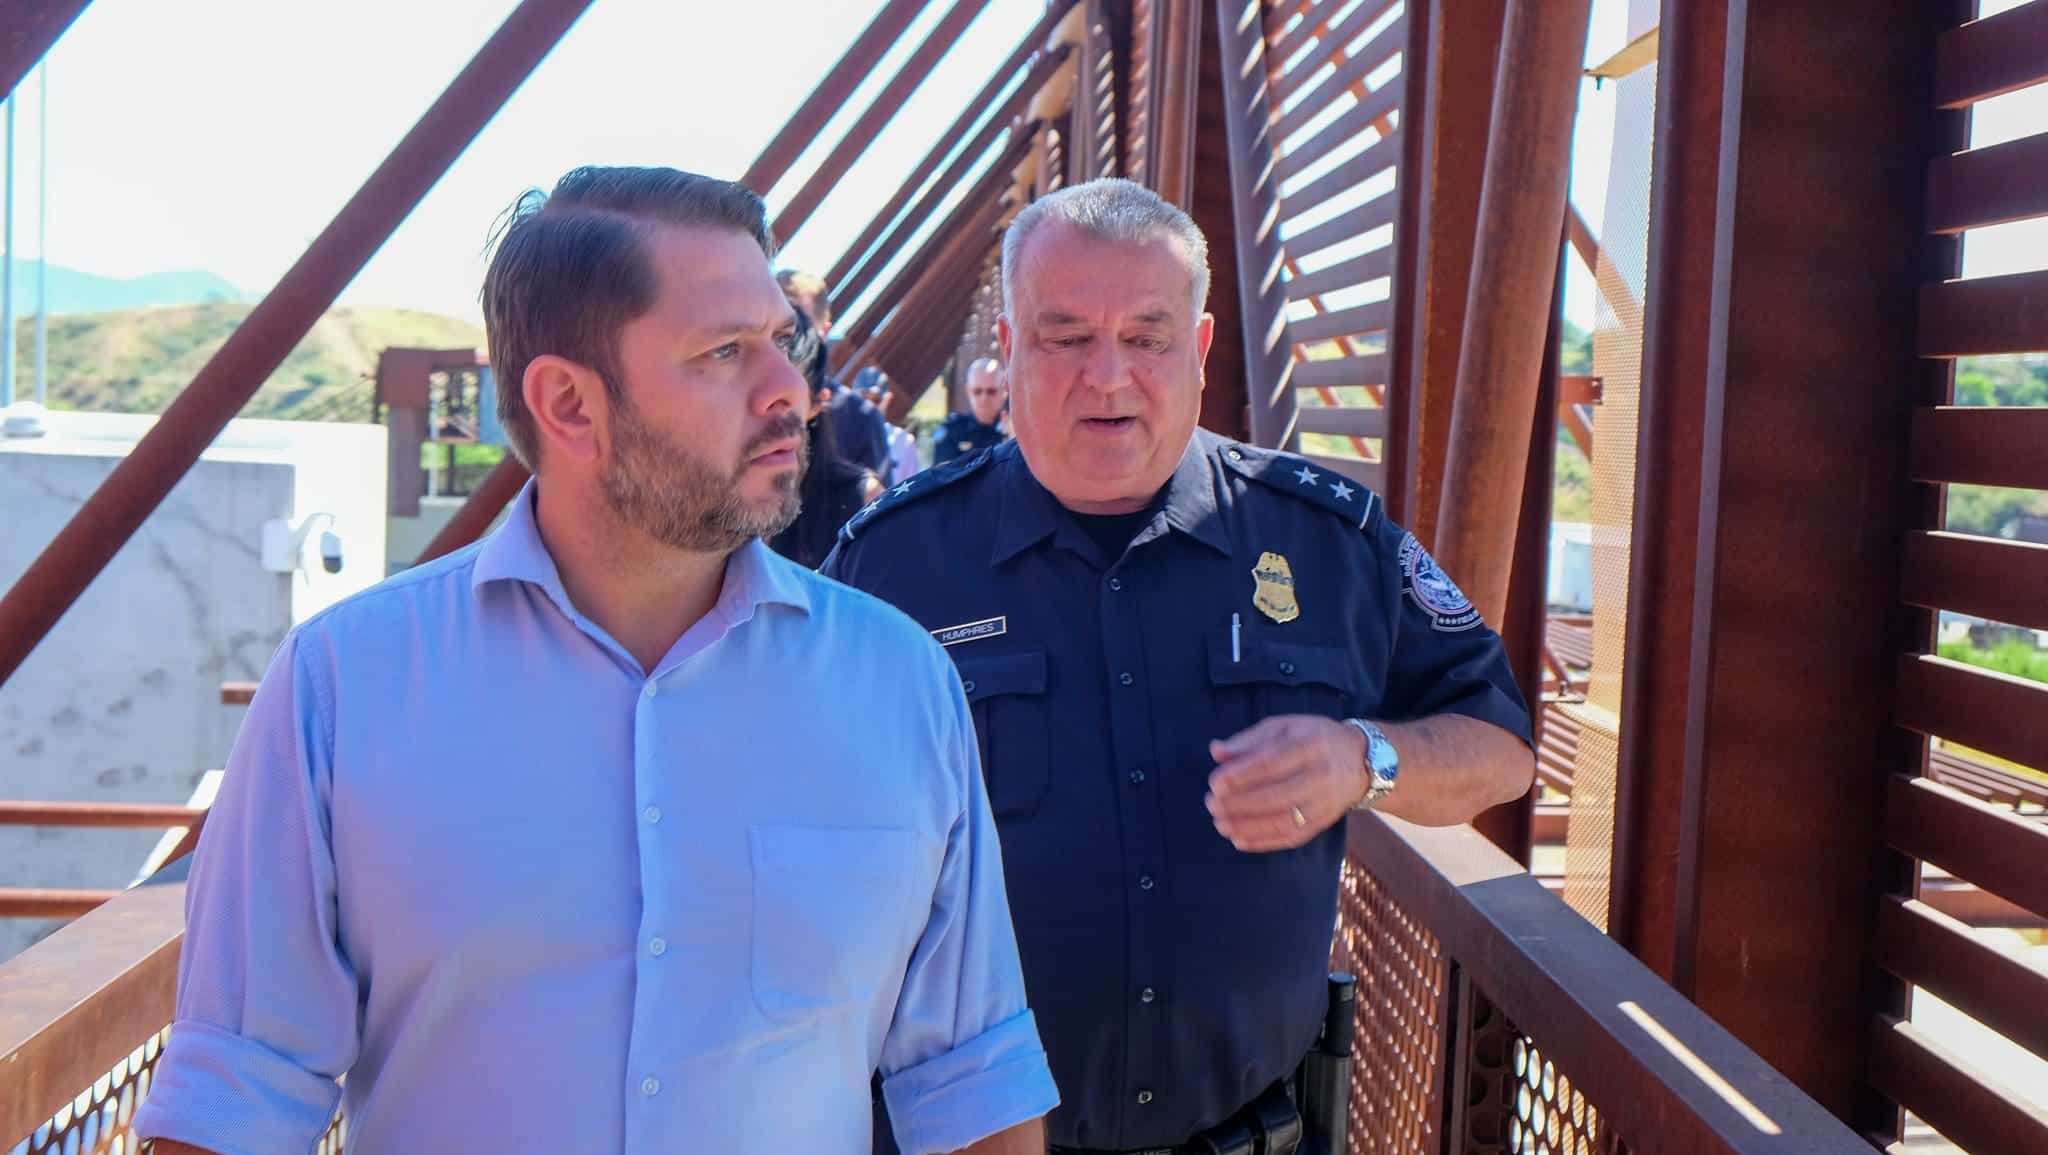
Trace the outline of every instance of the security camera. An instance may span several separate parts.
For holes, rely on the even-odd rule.
[[[339,573],[343,567],[342,544],[340,537],[331,531],[324,531],[320,538],[320,551],[323,567],[330,574]]]

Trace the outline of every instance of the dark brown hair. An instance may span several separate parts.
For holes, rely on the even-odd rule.
[[[660,286],[642,241],[647,225],[660,223],[730,228],[751,236],[771,261],[775,250],[759,195],[737,183],[663,167],[582,167],[564,175],[550,194],[531,189],[517,200],[500,223],[481,294],[491,362],[496,379],[498,417],[515,454],[531,469],[539,457],[537,429],[523,397],[523,375],[534,358],[548,353],[595,369],[614,400],[623,396],[616,348],[620,329],[652,308]]]

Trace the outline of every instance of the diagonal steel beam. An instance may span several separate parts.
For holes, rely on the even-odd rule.
[[[592,0],[523,0],[303,254],[0,601],[0,684],[5,682],[302,338],[377,250],[587,8]]]
[[[89,4],[91,0],[9,0],[5,5],[4,20],[0,20],[0,98],[5,98],[36,65]]]

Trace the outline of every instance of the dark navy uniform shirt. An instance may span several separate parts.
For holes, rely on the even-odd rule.
[[[996,424],[982,424],[972,413],[958,412],[949,415],[936,429],[933,435],[933,464],[938,465],[998,445],[1006,439]]]
[[[1402,720],[1448,712],[1484,719],[1528,739],[1531,724],[1497,638],[1411,537],[1389,521],[1372,492],[1303,460],[1197,433],[1150,520],[1114,558],[1032,477],[1014,442],[917,476],[849,522],[823,572],[886,599],[935,632],[956,662],[976,724],[1028,989],[1063,1102],[1047,1121],[1053,1144],[1112,1149],[1173,1145],[1226,1117],[1293,1070],[1315,1039],[1323,1009],[1343,847],[1342,824],[1292,852],[1243,854],[1218,833],[1203,801],[1214,765],[1207,744],[1283,713]]]

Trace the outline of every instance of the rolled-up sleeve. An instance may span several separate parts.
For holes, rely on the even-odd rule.
[[[196,851],[189,879],[175,1023],[135,1126],[138,1137],[177,1140],[227,1155],[307,1152],[329,1125],[340,1096],[337,1080],[355,1061],[359,1037],[357,977],[336,940],[336,882],[329,827],[331,714],[324,673],[296,632],[274,658],[244,720]]]
[[[952,1151],[1048,1113],[1059,1100],[1026,997],[1005,889],[997,835],[986,794],[966,701],[950,664],[941,655],[951,712],[941,731],[942,754],[961,781],[965,803],[950,833],[929,922],[909,963],[897,1011],[883,1048],[883,1092],[902,1155]]]

